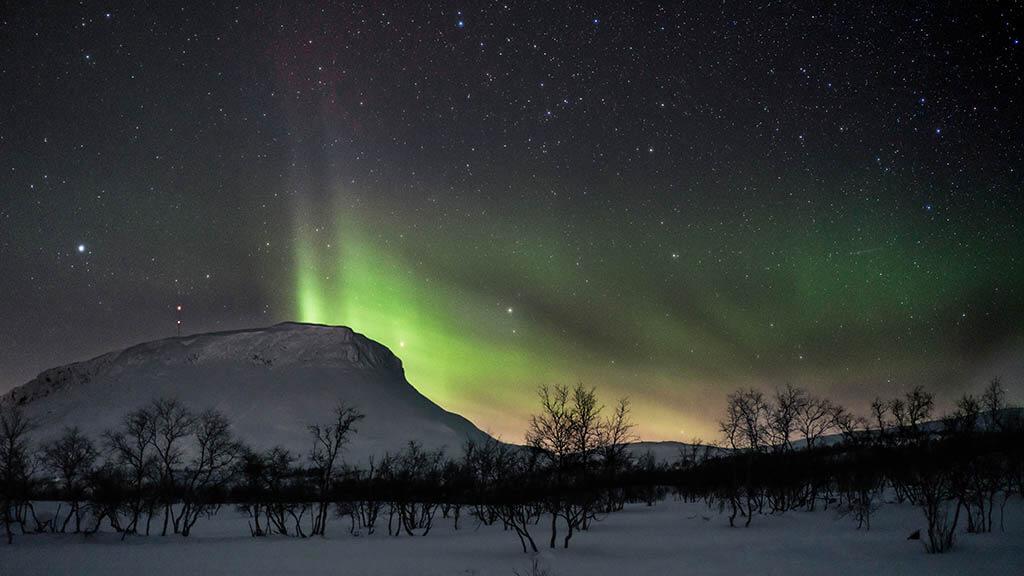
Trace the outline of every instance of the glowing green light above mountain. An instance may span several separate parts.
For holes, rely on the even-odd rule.
[[[898,383],[941,382],[958,369],[956,362],[934,363],[936,352],[956,348],[949,336],[929,329],[956,313],[957,294],[975,294],[999,279],[963,270],[936,255],[960,250],[961,260],[990,257],[982,247],[953,247],[921,230],[888,230],[884,221],[873,222],[873,230],[838,222],[829,227],[804,229],[775,222],[751,224],[725,245],[696,229],[668,250],[641,233],[621,230],[575,242],[555,216],[532,215],[529,236],[485,220],[454,229],[411,225],[387,210],[345,207],[298,219],[294,259],[294,312],[300,321],[346,325],[388,346],[403,360],[408,380],[432,400],[511,440],[518,441],[536,401],[535,390],[540,383],[581,381],[599,388],[605,403],[627,394],[634,403],[639,433],[648,438],[715,437],[715,415],[726,390],[750,386],[769,388],[789,381],[844,397],[868,397]],[[1013,270],[1012,262],[989,263],[986,270]],[[868,245],[861,239],[865,232],[888,241]],[[638,257],[643,249],[654,249],[661,257]]]
[[[449,409],[477,415],[488,403],[496,409],[491,421],[497,427],[511,425],[499,405],[523,401],[522,386],[534,386],[547,370],[544,360],[531,357],[519,337],[521,333],[512,314],[442,280],[425,275],[396,251],[349,222],[336,228],[329,242],[304,236],[297,244],[295,288],[298,320],[306,322],[347,325],[388,346],[402,359],[409,380],[428,396]]]

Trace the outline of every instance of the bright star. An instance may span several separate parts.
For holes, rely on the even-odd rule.
[[[85,245],[83,244],[79,244],[77,247],[77,251],[80,253],[84,253],[86,249]]]

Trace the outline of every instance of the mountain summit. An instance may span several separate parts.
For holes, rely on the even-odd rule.
[[[63,426],[78,426],[96,439],[104,430],[118,426],[126,413],[161,397],[176,398],[196,411],[215,407],[230,418],[236,435],[257,449],[280,446],[305,455],[312,445],[306,426],[330,421],[333,408],[342,400],[366,415],[345,454],[349,462],[361,462],[370,456],[400,449],[412,439],[427,447],[459,451],[467,438],[482,439],[487,436],[466,419],[439,407],[408,384],[400,360],[388,348],[346,327],[291,323],[282,323],[272,327],[193,335],[144,343],[88,360],[47,370],[31,381],[6,393],[0,401],[20,404],[37,425],[36,435],[42,440],[57,434]]]

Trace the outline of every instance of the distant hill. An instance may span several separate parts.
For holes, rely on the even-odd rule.
[[[703,444],[694,444],[672,441],[640,441],[629,444],[629,452],[636,459],[640,459],[648,452],[652,454],[656,463],[671,465],[683,460],[701,461],[709,457],[714,457],[727,454],[729,449]]]

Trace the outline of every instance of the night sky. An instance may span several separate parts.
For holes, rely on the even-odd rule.
[[[0,391],[23,383],[45,368],[175,333],[178,304],[186,333],[265,325],[287,320],[345,324],[389,346],[404,360],[409,380],[433,400],[507,439],[519,440],[540,382],[597,385],[607,402],[628,393],[642,436],[664,439],[712,438],[728,390],[796,383],[862,410],[875,394],[892,395],[921,383],[936,391],[941,405],[999,375],[1018,402],[1024,373],[1024,108],[1021,101],[1024,9],[1013,3],[776,3],[497,3],[369,2],[109,3],[5,2],[0,29]]]

